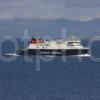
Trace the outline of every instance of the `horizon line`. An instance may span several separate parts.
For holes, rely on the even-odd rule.
[[[7,21],[20,20],[26,20],[30,19],[37,20],[50,20],[51,21],[56,20],[60,20],[60,19],[64,20],[75,21],[86,22],[98,19],[100,19],[100,18],[93,18],[86,20],[75,19],[63,18],[51,18],[53,19],[47,18],[49,19],[45,18],[14,18],[10,19],[0,19],[0,21]]]

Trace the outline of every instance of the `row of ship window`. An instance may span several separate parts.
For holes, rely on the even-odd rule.
[[[37,44],[37,46],[50,46],[50,44]]]
[[[38,44],[35,46],[50,46],[50,44]],[[80,44],[74,45],[76,44],[70,44],[70,46],[80,46]]]

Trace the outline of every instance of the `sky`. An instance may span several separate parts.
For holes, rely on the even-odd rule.
[[[32,18],[47,19],[53,19],[64,18],[72,20],[79,20],[83,21],[90,20],[96,18],[100,18],[100,0],[0,0],[0,20],[6,20],[4,19],[10,20],[18,18],[24,19],[28,18]]]

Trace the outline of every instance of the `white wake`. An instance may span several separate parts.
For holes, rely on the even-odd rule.
[[[18,54],[14,53],[6,53],[8,54],[4,54],[4,56],[20,56]]]
[[[91,57],[91,55],[87,54],[82,54],[80,55],[74,55],[72,56],[79,57]]]

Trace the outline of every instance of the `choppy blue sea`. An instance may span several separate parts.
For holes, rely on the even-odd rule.
[[[0,58],[0,100],[100,100],[100,59],[99,61],[100,55],[100,42],[94,42],[91,47],[93,55],[93,58],[89,57],[84,57],[81,59],[80,59],[77,57],[67,57],[62,59],[61,57],[57,57],[52,60],[47,62],[45,58],[44,59],[36,59],[36,57],[33,57],[31,62],[25,60],[25,58],[20,56],[16,57],[14,61],[8,62],[3,59],[6,59],[1,57]],[[14,48],[13,44],[11,42],[7,42],[7,41],[3,43],[2,48],[2,52],[5,53],[12,52]],[[40,71],[37,71],[36,68],[37,65],[40,65]],[[11,58],[7,57],[5,58],[10,59]],[[36,61],[36,60],[40,60],[41,61]],[[22,45],[21,42],[20,45]]]

